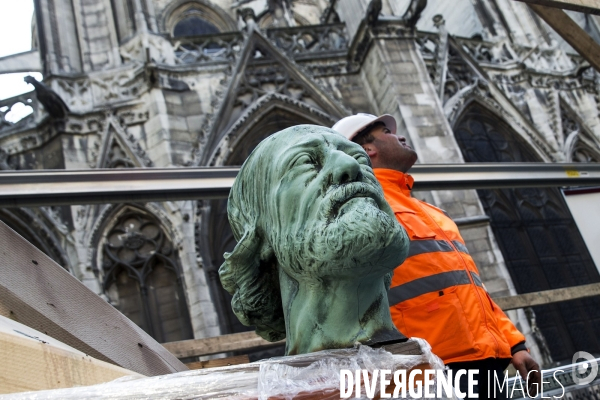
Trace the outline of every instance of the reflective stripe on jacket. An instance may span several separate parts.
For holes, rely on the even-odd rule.
[[[483,284],[476,266],[467,249],[455,223],[440,209],[410,196],[413,180],[411,176],[397,171],[385,169],[374,169],[375,175],[383,188],[385,197],[399,221],[405,228],[411,241],[407,259],[395,270],[388,296],[392,318],[398,329],[407,336],[425,338],[431,345],[433,350],[445,363],[478,360],[489,358],[511,358],[511,347],[525,341],[525,337],[518,331],[500,308],[492,301]]]

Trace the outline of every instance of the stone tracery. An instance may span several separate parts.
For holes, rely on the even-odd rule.
[[[145,213],[129,208],[122,212],[113,224],[112,228],[105,233],[101,246],[99,273],[102,279],[102,287],[111,303],[160,342],[182,340],[191,337],[191,329],[181,274],[178,264],[178,257],[172,243],[156,219]]]

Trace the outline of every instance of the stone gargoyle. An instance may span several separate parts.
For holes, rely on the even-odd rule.
[[[232,308],[243,324],[256,327],[256,333],[271,342],[286,338],[286,355],[302,354],[327,349],[352,347],[356,341],[370,345],[403,340],[404,336],[393,325],[389,312],[387,294],[394,268],[403,262],[408,252],[409,241],[405,232],[384,199],[382,191],[373,174],[368,156],[361,147],[328,128],[310,125],[298,125],[269,136],[259,144],[242,166],[229,195],[228,216],[237,244],[233,251],[225,254],[225,261],[219,271],[223,287],[233,295]]]

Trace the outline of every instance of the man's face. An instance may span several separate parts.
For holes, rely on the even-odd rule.
[[[278,172],[273,177],[269,195],[276,217],[267,233],[279,263],[287,268],[286,272],[297,279],[310,278],[322,278],[329,275],[337,277],[346,275],[353,278],[374,274],[384,275],[399,264],[397,255],[402,253],[403,231],[384,199],[382,191],[373,174],[368,156],[360,146],[325,128],[315,128],[310,132],[291,136],[273,157],[273,164]]]
[[[374,137],[374,141],[363,146],[366,150],[370,146],[374,146],[377,151],[376,160],[372,160],[375,168],[384,168],[396,170],[402,172],[407,172],[414,164],[417,160],[417,153],[406,142],[406,138],[392,133],[388,128],[383,125],[377,125],[371,131],[371,135]]]

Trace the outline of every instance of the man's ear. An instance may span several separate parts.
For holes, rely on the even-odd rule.
[[[363,148],[367,154],[372,160],[377,154],[377,148],[371,143],[367,143],[369,144],[362,145]]]

